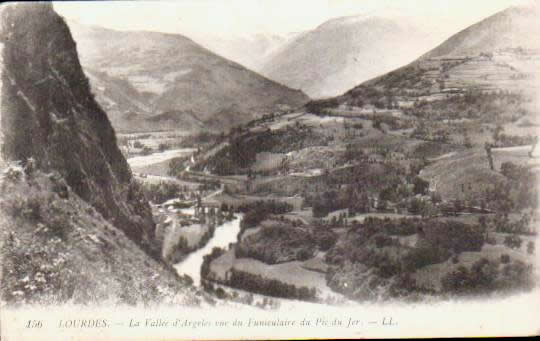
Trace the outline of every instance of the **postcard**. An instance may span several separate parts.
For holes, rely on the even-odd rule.
[[[540,122],[540,9],[536,1],[514,0],[480,1],[376,0],[183,0],[155,1],[10,2],[0,5],[0,335],[4,340],[187,340],[388,338],[490,336],[531,336],[540,334],[540,276],[538,261],[540,147],[538,141]]]

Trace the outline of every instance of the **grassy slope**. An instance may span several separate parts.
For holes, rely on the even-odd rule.
[[[194,304],[197,300],[194,295],[188,299],[189,289],[172,270],[163,263],[152,259],[120,231],[109,223],[89,205],[67,188],[68,198],[63,199],[57,192],[62,180],[53,181],[47,176],[39,173],[31,180],[14,184],[4,181],[0,205],[0,237],[2,261],[2,279],[1,288],[2,300],[12,303],[98,303],[103,302],[132,304],[158,302],[176,304]]]

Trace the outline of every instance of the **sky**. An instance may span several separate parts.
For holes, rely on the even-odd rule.
[[[213,35],[223,37],[248,37],[254,34],[268,34],[285,35],[292,32],[300,32],[312,29],[332,18],[344,16],[358,15],[392,17],[404,17],[416,24],[430,28],[437,37],[446,38],[466,27],[510,6],[538,0],[178,0],[176,1],[116,1],[58,2],[54,4],[55,9],[63,16],[81,23],[121,30],[145,30],[175,33],[191,36]]]

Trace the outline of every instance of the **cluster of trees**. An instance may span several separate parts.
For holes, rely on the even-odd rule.
[[[358,223],[353,226],[348,234],[348,238],[344,245],[339,243],[330,249],[326,256],[326,261],[330,264],[342,264],[346,261],[359,262],[373,266],[395,269],[396,273],[413,271],[427,265],[439,263],[448,260],[452,255],[467,251],[480,251],[485,241],[485,228],[479,225],[468,225],[454,220],[443,221],[414,218],[391,219],[387,218],[383,219],[368,216],[363,223]],[[379,259],[377,265],[372,261],[377,258],[369,252],[384,247],[393,245],[400,249],[403,253],[399,261],[393,260],[387,265],[383,259]],[[418,242],[415,248],[405,248],[397,243],[393,236],[405,236],[418,233]]]
[[[182,190],[181,186],[175,183],[170,182],[152,183],[143,182],[142,185],[143,192],[146,198],[151,201],[155,203],[159,204],[171,199],[178,197]]]
[[[455,270],[448,273],[441,281],[442,294],[474,294],[530,288],[533,284],[532,266],[518,260],[511,260],[508,255],[503,255],[499,261],[481,259],[469,267],[459,265],[459,253],[466,251],[480,251],[486,239],[486,227],[481,225],[468,225],[460,222],[430,219],[388,219],[366,218],[364,222],[353,226],[345,239],[331,248],[326,256],[326,263],[333,265],[327,276],[328,284],[336,290],[349,294],[357,294],[344,289],[340,284],[344,278],[351,278],[350,285],[354,286],[354,278],[359,278],[363,281],[376,282],[384,286],[390,283],[401,283],[405,286],[401,288],[394,287],[399,295],[415,293],[421,293],[424,289],[417,286],[414,280],[409,278],[412,273],[428,265],[441,263],[452,259],[453,264],[458,264]],[[414,247],[401,245],[395,236],[404,236],[418,233],[418,241]],[[510,235],[504,240],[504,245],[510,248],[521,248],[524,242],[518,235]],[[533,242],[528,242],[526,248],[529,255],[535,252]],[[357,272],[366,273],[366,268],[371,269],[369,277],[363,277]]]
[[[345,162],[355,161],[359,161],[364,160],[368,157],[360,146],[356,146],[353,144],[348,144],[347,143],[345,152],[343,156]]]
[[[373,124],[373,128],[377,129],[382,130],[382,123],[389,127],[390,130],[408,129],[413,127],[413,122],[409,120],[403,119],[398,118],[390,115],[384,115],[380,114],[382,115],[377,115],[372,118]]]
[[[224,139],[223,135],[212,134],[211,132],[204,131],[195,135],[191,135],[184,138],[178,147],[183,148],[198,148],[202,145],[212,146],[213,145]]]
[[[211,158],[205,162],[198,164],[199,168],[207,167],[213,172],[220,175],[243,174],[247,173],[256,160],[257,153],[265,152],[284,153],[304,148],[310,146],[320,145],[325,143],[324,136],[314,133],[308,127],[298,124],[295,126],[288,126],[284,129],[276,130],[273,131],[269,129],[264,131],[250,132],[237,136],[231,138],[230,145],[220,150]]]
[[[522,94],[504,91],[494,92],[484,92],[480,90],[471,89],[461,95],[455,95],[448,98],[434,101],[417,101],[413,107],[409,109],[404,109],[406,114],[429,120],[440,119],[445,119],[454,120],[466,118],[467,119],[478,119],[488,122],[493,122],[494,119],[503,118],[504,114],[509,112],[523,115],[527,112],[523,105],[526,101]]]
[[[317,293],[315,288],[310,288],[305,286],[299,287],[292,284],[285,283],[275,279],[267,279],[260,275],[253,274],[232,268],[228,285],[240,289],[269,296],[310,301],[316,301],[317,297]]]
[[[186,166],[186,162],[189,162],[190,157],[177,157],[172,159],[171,159],[169,163],[168,175],[175,177],[177,177],[185,170]]]
[[[313,216],[317,218],[325,217],[331,212],[348,207],[348,206],[353,204],[360,205],[359,201],[349,200],[336,190],[329,190],[318,194],[314,197],[308,199],[308,201],[312,206]],[[366,199],[365,202],[367,202],[367,195],[365,195]]]
[[[339,102],[334,98],[330,99],[314,100],[306,104],[306,110],[310,113],[312,113],[318,115],[324,115],[328,113],[327,109],[337,108],[335,107],[339,106]]]
[[[505,147],[520,146],[533,144],[537,141],[536,137],[529,135],[525,136],[515,135],[510,135],[502,133],[497,135],[496,136],[494,147]]]
[[[281,224],[273,224],[275,225],[262,227],[257,233],[249,235],[240,242],[235,249],[235,254],[237,258],[251,258],[259,260],[267,264],[275,264],[290,261],[303,261],[312,258],[316,249],[316,244],[312,234],[309,229],[299,228],[295,228],[289,225]]]
[[[510,181],[493,187],[486,193],[486,200],[489,206],[503,213],[507,214],[514,210],[522,210],[528,208],[535,209],[538,204],[538,182],[537,175],[526,168],[515,164],[511,162],[504,162],[501,166],[501,173]]]
[[[481,217],[481,223],[493,229],[497,232],[503,233],[507,233],[521,235],[527,235],[536,234],[534,227],[530,225],[531,220],[531,216],[525,212],[518,220],[511,221],[508,215],[500,212],[489,218],[485,218]]]
[[[269,215],[276,214],[284,214],[293,211],[293,206],[286,202],[272,200],[270,201],[257,201],[252,203],[240,205],[237,210],[245,214],[240,225],[242,230],[255,227],[261,222],[266,219]]]
[[[203,248],[214,235],[215,231],[215,225],[209,224],[207,230],[203,234],[196,245],[190,246],[188,241],[185,237],[181,236],[178,241],[174,248],[174,250],[168,257],[168,261],[173,264],[177,263],[183,260],[185,256],[186,256],[196,250]]]
[[[331,212],[338,210],[347,208],[350,215],[369,212],[373,209],[385,210],[388,206],[388,202],[399,202],[416,194],[426,195],[428,191],[429,182],[422,179],[417,176],[407,176],[413,183],[409,185],[406,181],[402,173],[401,177],[394,168],[388,167],[389,171],[382,176],[377,177],[376,173],[370,174],[369,169],[352,183],[341,185],[339,190],[335,189],[331,189],[310,195],[306,195],[306,205],[311,205],[314,217],[319,218],[325,217]],[[419,199],[412,199],[408,209],[414,214],[421,214],[424,216],[432,216],[437,214],[435,207],[432,203],[425,202]],[[347,176],[352,174],[345,174],[342,176],[327,176],[327,182],[332,185],[335,182],[347,182]],[[377,205],[375,205],[375,198],[369,196],[367,191],[370,188],[382,188],[379,193]],[[380,183],[380,187],[374,186],[370,186],[373,182]]]
[[[293,225],[276,221],[272,221],[263,226],[259,231],[244,238],[237,246],[235,250],[237,258],[247,257],[256,259],[268,264],[274,264],[294,260],[303,261],[313,257],[316,250],[326,251],[335,245],[337,238],[336,233],[329,228],[320,226],[314,227],[303,226],[302,228],[292,226]]]
[[[218,247],[214,247],[211,252],[211,253],[204,256],[203,257],[203,262],[201,266],[200,274],[202,279],[208,279],[208,276],[210,272],[210,265],[212,261],[218,258],[223,255],[226,251],[225,250]]]
[[[488,293],[497,290],[503,291],[521,289],[529,289],[534,286],[534,282],[532,270],[532,265],[516,260],[511,263],[508,259],[497,262],[482,258],[474,263],[470,269],[462,265],[442,278],[441,283],[442,289],[444,293],[457,294],[475,294]]]

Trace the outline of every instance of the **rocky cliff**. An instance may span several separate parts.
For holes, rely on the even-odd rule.
[[[2,154],[6,160],[19,160],[25,163],[32,158],[37,168],[45,172],[58,172],[77,195],[90,204],[109,222],[123,231],[128,237],[147,250],[152,250],[154,227],[150,208],[133,178],[129,167],[117,146],[115,133],[105,113],[96,102],[78,59],[76,45],[66,24],[49,3],[11,5],[3,9],[1,22],[2,28],[1,41],[3,45],[2,100],[1,126],[3,137]]]

